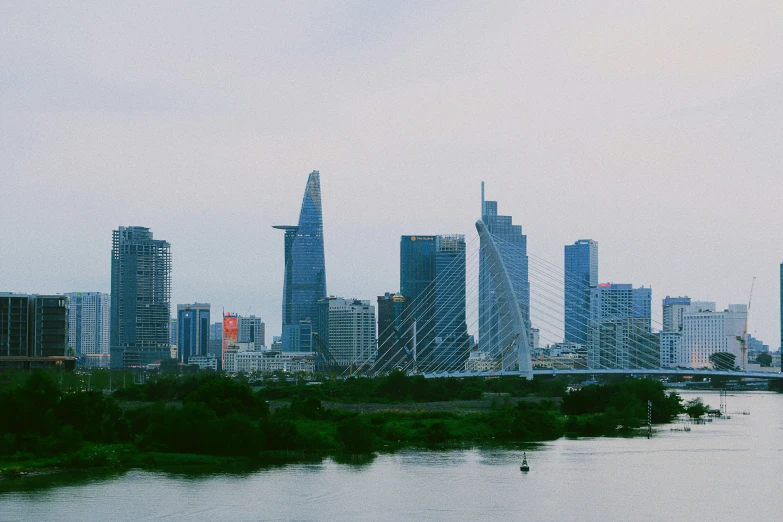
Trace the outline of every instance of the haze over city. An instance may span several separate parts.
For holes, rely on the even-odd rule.
[[[653,287],[653,318],[664,295],[685,295],[719,304],[747,303],[752,277],[757,276],[748,331],[775,349],[779,344],[779,268],[783,255],[780,239],[783,114],[779,101],[783,79],[783,14],[778,3],[691,6],[685,13],[674,3],[637,6],[606,2],[558,7],[533,3],[368,5],[364,3],[277,4],[237,7],[122,5],[73,8],[27,2],[0,6],[0,113],[0,168],[4,197],[0,212],[0,289],[19,292],[109,291],[111,231],[119,226],[143,225],[172,244],[172,304],[200,301],[244,315],[248,308],[266,321],[269,335],[279,335],[283,277],[283,237],[270,226],[296,223],[307,173],[316,168],[321,174],[328,293],[365,299],[399,289],[399,239],[403,234],[475,234],[473,224],[480,216],[480,181],[486,181],[487,196],[524,228],[530,253],[562,267],[564,245],[585,237],[599,241],[599,280]]]

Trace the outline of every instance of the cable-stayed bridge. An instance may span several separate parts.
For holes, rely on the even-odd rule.
[[[564,342],[564,297],[567,275],[561,267],[527,252],[525,246],[492,234],[481,220],[476,225],[477,234],[464,244],[464,255],[451,255],[448,263],[438,267],[435,277],[415,299],[409,300],[400,295],[393,319],[378,330],[379,347],[372,356],[355,360],[343,375],[383,375],[395,370],[432,377],[457,377],[514,375],[529,379],[539,375],[696,375],[708,377],[783,379],[781,372],[715,370],[704,362],[695,366],[662,364],[661,345],[658,334],[663,328],[661,318],[650,312],[639,313],[627,297],[602,308],[599,315],[592,306],[568,311],[578,315],[577,333],[587,343]],[[741,353],[736,364],[744,366]],[[585,281],[570,281],[585,286]]]

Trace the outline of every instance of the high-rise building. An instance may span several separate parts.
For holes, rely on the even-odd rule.
[[[666,296],[663,301],[663,331],[681,331],[683,323],[683,315],[687,307],[691,306],[691,301],[690,297],[674,297]]]
[[[0,293],[0,367],[27,369],[39,367],[60,367],[73,368],[76,359],[67,356],[69,326],[67,302],[68,298],[62,295],[36,295]]]
[[[229,346],[237,345],[238,339],[238,314],[226,312],[223,314],[222,333],[222,347],[221,360]]]
[[[462,368],[464,360],[468,357],[470,346],[465,316],[466,280],[466,260],[464,236],[457,235],[425,236],[401,236],[401,266],[400,293],[410,299],[409,309],[410,319],[414,324],[416,357],[418,367],[425,371],[444,371]]]
[[[781,359],[781,371],[783,371],[783,263],[781,263],[780,268],[780,331],[780,343],[779,350],[782,356]]]
[[[481,186],[481,218],[490,233],[495,239],[501,257],[508,271],[519,305],[521,313],[528,329],[531,327],[530,316],[530,286],[528,274],[527,238],[522,232],[522,226],[513,224],[511,216],[498,215],[497,202],[484,200],[484,182]],[[480,254],[479,266],[479,350],[496,357],[510,343],[511,339],[501,339],[499,312],[487,257],[482,246]]]
[[[177,304],[177,319],[176,323],[178,331],[178,360],[188,365],[190,357],[195,356],[208,355],[209,349],[210,321],[210,303],[195,303],[191,304]]]
[[[238,321],[238,342],[243,343],[254,343],[256,349],[261,349],[262,346],[265,346],[265,324],[259,317],[252,315],[246,317],[242,316],[239,316]]]
[[[319,301],[319,337],[326,345],[331,356],[339,366],[355,366],[370,365],[374,360],[376,348],[376,335],[375,308],[366,300],[348,299],[330,296]]]
[[[591,290],[591,318],[588,325],[588,365],[592,368],[656,368],[660,363],[660,343],[659,336],[650,332],[651,288],[634,288],[629,284],[607,284],[600,284]]]
[[[163,240],[155,240],[149,228],[135,227],[121,227],[113,231],[111,269],[111,320],[110,337],[111,366],[115,368],[142,367],[156,361],[170,358],[170,322],[171,260],[169,243]]]
[[[285,266],[282,315],[284,333],[288,325],[289,336],[284,334],[283,339],[284,350],[289,351],[285,344],[289,338],[299,337],[299,333],[295,334],[290,330],[298,328],[302,320],[309,320],[313,331],[318,333],[318,301],[326,296],[326,281],[320,179],[318,171],[313,171],[308,178],[297,226],[277,226],[273,227],[285,231]]]
[[[747,361],[743,361],[740,339],[743,334],[747,318],[747,304],[730,304],[727,309],[721,312],[716,312],[715,302],[694,302],[684,311],[682,334],[676,360],[677,365],[689,367],[706,367],[711,366],[710,356],[718,352],[727,352],[734,355],[736,366],[743,368]]]
[[[404,366],[406,361],[410,360],[412,356],[412,342],[413,330],[409,310],[409,300],[400,293],[386,293],[382,296],[378,296],[377,300],[378,322],[378,355],[375,367],[381,372],[390,371],[399,366]]]
[[[311,319],[302,319],[298,324],[284,325],[281,338],[281,350],[284,352],[309,352],[313,350],[313,331]]]
[[[595,288],[598,283],[598,243],[590,239],[582,239],[564,247],[564,265],[565,269],[564,294],[564,336],[565,342],[579,344],[586,347],[588,339],[588,323],[591,315],[590,308],[591,289]]]
[[[73,349],[83,365],[93,367],[108,367],[110,355],[110,313],[111,299],[109,294],[98,292],[75,292],[63,294],[68,298],[67,302],[69,323],[68,347]]]
[[[177,317],[171,318],[170,325],[170,342],[172,346],[178,345],[178,337],[179,333],[177,325]]]
[[[223,322],[215,322],[210,325],[209,332],[209,338],[207,354],[216,358],[219,365],[222,358],[222,342]]]

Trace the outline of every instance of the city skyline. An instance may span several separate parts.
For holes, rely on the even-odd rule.
[[[783,219],[778,190],[782,132],[777,87],[782,79],[779,19],[766,7],[712,6],[709,17],[685,16],[675,4],[658,3],[656,8],[581,6],[374,6],[353,14],[310,6],[253,8],[239,16],[197,7],[175,20],[158,20],[146,5],[131,13],[118,6],[60,16],[52,10],[23,6],[5,13],[2,62],[10,81],[0,94],[5,117],[0,125],[0,157],[8,199],[1,210],[0,289],[19,292],[65,293],[78,290],[109,292],[106,233],[122,224],[146,225],[173,244],[172,303],[208,301],[218,310],[253,310],[266,321],[271,334],[278,334],[283,271],[280,234],[268,227],[293,216],[303,174],[317,167],[322,173],[330,293],[370,299],[396,287],[398,237],[419,231],[472,234],[480,180],[486,180],[488,195],[526,231],[529,253],[559,264],[563,246],[586,236],[600,242],[602,279],[652,287],[654,318],[666,294],[718,301],[719,306],[747,302],[752,277],[757,276],[748,331],[776,348],[779,343],[779,269],[783,251],[776,225]],[[59,205],[73,201],[68,219],[28,211],[30,203]],[[213,44],[204,43],[200,28],[215,21]],[[37,46],[23,47],[15,37],[21,33]]]

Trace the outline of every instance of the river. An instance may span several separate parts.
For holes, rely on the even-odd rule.
[[[767,392],[730,392],[726,404],[731,417],[692,427],[691,432],[671,431],[671,425],[661,426],[652,438],[626,438],[564,439],[523,448],[432,451],[408,450],[378,456],[362,464],[344,464],[327,459],[320,463],[288,465],[237,475],[184,475],[136,470],[116,474],[75,479],[61,476],[27,484],[20,478],[19,486],[0,492],[0,520],[48,521],[115,520],[471,520],[579,520],[583,521],[630,520],[771,520],[783,520],[783,395]],[[701,395],[713,408],[720,404],[718,391],[680,392],[685,400]],[[518,467],[525,449],[532,471],[523,475]]]

